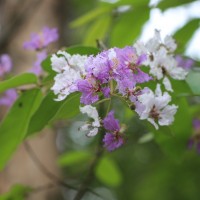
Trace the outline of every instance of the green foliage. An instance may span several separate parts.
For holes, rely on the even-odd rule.
[[[7,89],[14,88],[25,85],[30,84],[37,84],[37,78],[35,74],[29,73],[23,73],[25,74],[21,74],[13,77],[4,81],[0,82],[0,92],[3,92],[7,90]]]
[[[0,125],[0,147],[1,145],[0,152],[1,156],[0,157],[0,169],[3,169],[6,163],[24,138],[26,134],[30,120],[33,114],[38,107],[40,103],[42,97],[41,92],[39,89],[31,89],[33,90],[25,91],[23,92],[11,108],[9,112]]]
[[[92,156],[91,152],[85,151],[71,151],[73,152],[68,152],[60,156],[58,160],[59,165],[63,166],[67,166],[82,165],[84,161],[85,162],[90,160]]]
[[[184,53],[185,50],[189,41],[192,37],[194,33],[197,29],[198,28],[199,28],[200,19],[194,19],[192,20],[187,23],[180,29],[174,34],[174,37],[178,44],[177,52],[180,53]]]
[[[49,92],[43,99],[40,105],[37,110],[32,117],[30,121],[28,132],[27,134],[29,135],[42,130],[48,123],[54,119],[61,119],[65,118],[66,119],[70,117],[70,118],[74,116],[79,112],[78,108],[79,102],[78,103],[79,97],[80,96],[76,94],[72,94],[62,101],[55,101],[56,96],[51,92]]]
[[[165,10],[171,8],[184,5],[185,4],[192,3],[190,2],[194,2],[197,0],[172,0],[174,1],[170,0],[163,0],[158,4],[158,8],[162,9],[160,10]]]
[[[123,13],[118,19],[117,18],[115,24],[113,27],[111,34],[110,43],[111,41],[111,46],[114,46],[123,47],[127,45],[132,45],[133,43],[137,38],[141,32],[143,24],[148,20],[150,11],[148,8],[140,7],[136,9],[133,8],[133,10]],[[145,13],[144,11],[145,8]]]
[[[96,46],[96,40],[106,41],[105,40],[105,39],[109,30],[109,28],[111,24],[111,16],[109,15],[105,15],[99,18],[95,21],[93,23],[88,30],[86,34],[85,38],[83,42],[83,44],[87,45],[91,45]]]
[[[100,161],[96,169],[95,173],[97,178],[103,183],[108,186],[115,187],[119,186],[122,182],[122,175],[120,170],[115,162],[111,159],[107,157],[103,157]]]
[[[200,95],[200,72],[198,71],[190,71],[188,75],[186,80],[191,89],[195,95]]]
[[[60,119],[68,119],[72,118],[77,115],[80,111],[79,109],[80,101],[80,94],[71,94],[63,103],[59,109],[58,109],[56,113],[52,119],[52,121]]]
[[[76,28],[86,24],[94,20],[98,17],[104,15],[110,11],[110,8],[105,6],[103,7],[98,7],[95,9],[89,12],[75,20],[70,24],[71,28]]]
[[[26,186],[18,185],[14,185],[9,192],[6,193],[2,195],[0,195],[0,200],[24,200],[26,199],[26,195],[32,190]]]
[[[95,55],[99,53],[99,49],[95,48],[96,47],[84,46],[80,46],[76,45],[78,46],[72,46],[67,48],[66,51],[72,55],[74,54],[87,55]]]

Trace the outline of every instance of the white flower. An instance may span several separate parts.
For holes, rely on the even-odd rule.
[[[98,133],[98,129],[100,126],[99,116],[97,111],[96,108],[90,105],[87,105],[83,107],[80,107],[80,111],[84,114],[85,114],[89,115],[87,116],[93,119],[93,122],[84,124],[80,129],[84,131],[88,131],[87,136],[92,137],[90,136],[94,136]]]
[[[168,105],[168,104],[171,100],[171,96],[166,92],[165,91],[163,95],[160,88],[160,84],[158,84],[156,89],[155,94],[149,89],[147,92],[137,97],[139,102],[138,105],[136,103],[136,111],[139,115],[141,120],[146,119],[155,126],[156,129],[158,129],[158,127],[157,123],[162,126],[166,125],[170,125],[174,120],[174,116],[177,111],[177,108],[179,108],[175,105]]]
[[[76,71],[72,69],[68,69],[68,71],[64,71],[63,73],[57,74],[54,78],[55,83],[51,89],[52,90],[54,91],[54,94],[58,95],[57,99],[54,100],[60,101],[64,99],[70,94],[76,91],[77,91],[77,87],[76,82],[77,80],[81,79],[81,78],[80,74],[76,72]]]
[[[159,31],[155,30],[155,34],[153,38],[152,38],[145,44],[144,44],[140,42],[136,42],[135,46],[136,50],[139,55],[144,54],[148,55],[147,59],[143,64],[150,67],[150,69],[149,73],[159,80],[163,79],[163,83],[165,87],[168,91],[173,91],[171,84],[168,78],[166,76],[171,77],[176,80],[184,80],[189,72],[184,69],[178,66],[176,59],[174,57],[173,52],[176,48],[177,46],[174,40],[171,36],[166,36],[163,41],[161,40],[160,33]]]
[[[163,85],[164,85],[166,90],[172,92],[173,92],[173,90],[169,79],[165,76],[163,80]]]
[[[57,54],[53,54],[51,58],[51,61],[52,69],[58,73],[54,78],[55,82],[52,88],[51,88],[58,97],[56,100],[60,101],[64,99],[71,93],[77,91],[77,87],[76,82],[81,79],[84,74],[85,76],[85,70],[84,66],[87,58],[87,56],[82,56],[77,54],[75,55],[71,55],[66,52],[62,51],[58,51]]]

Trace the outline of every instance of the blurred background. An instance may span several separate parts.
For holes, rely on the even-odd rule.
[[[192,58],[195,62],[195,67],[199,67],[200,57],[200,0],[165,0],[161,1],[137,0],[42,0],[0,0],[0,54],[9,54],[12,60],[13,66],[12,75],[28,71],[36,60],[36,52],[23,49],[23,42],[30,40],[30,34],[40,32],[44,26],[57,27],[59,34],[59,40],[50,45],[47,50],[50,55],[59,49],[73,45],[97,46],[97,40],[101,42],[108,47],[122,47],[133,44],[137,39],[146,41],[153,36],[155,29],[160,30],[162,37],[168,34],[173,35],[178,44],[177,53]],[[192,119],[200,117],[199,98],[188,98],[187,103],[182,102],[185,111],[178,115],[179,121],[175,125],[180,134],[177,138],[172,136],[156,136],[149,130],[147,125],[139,120],[135,115],[116,100],[115,104],[118,109],[116,114],[119,119],[129,125],[127,129],[128,140],[126,145],[115,152],[106,154],[96,172],[92,187],[100,196],[88,192],[83,199],[88,200],[98,200],[102,199],[109,200],[153,200],[157,199],[168,200],[200,200],[200,159],[197,150],[188,150],[188,143],[193,134],[200,134],[200,130],[192,126]],[[77,131],[80,124],[84,119],[81,115],[76,118],[54,124],[53,128],[48,127],[40,133],[30,138],[28,142],[37,157],[48,171],[74,185],[78,185],[87,171],[96,139],[89,139],[83,134]],[[18,149],[6,168],[0,174],[0,199],[20,200],[24,199],[33,200],[72,200],[76,191],[60,186],[52,181],[41,169],[32,157],[26,146],[22,144]],[[0,120],[10,108],[1,105],[0,112]],[[27,195],[24,189],[19,185],[24,185],[33,188],[37,188]],[[171,142],[172,138],[182,142]]]

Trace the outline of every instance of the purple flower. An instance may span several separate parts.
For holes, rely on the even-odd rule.
[[[103,121],[103,126],[104,124],[105,129],[113,132],[118,132],[120,131],[120,127],[119,120],[115,119],[114,116],[114,111],[110,111],[106,117],[105,117]]]
[[[118,148],[124,144],[124,140],[123,136],[120,132],[120,125],[118,120],[114,118],[114,111],[110,111],[107,116],[104,118],[103,122],[104,128],[108,131],[105,135],[103,139],[104,145],[104,146],[108,151],[112,151]]]
[[[5,74],[11,71],[12,67],[12,62],[10,56],[7,54],[2,54],[0,57],[0,77],[1,77]]]
[[[103,139],[104,145],[104,146],[108,151],[112,151],[118,148],[124,144],[124,139],[120,136],[122,135],[115,135],[111,133],[106,133]]]
[[[42,30],[42,32],[38,34],[34,33],[31,34],[31,40],[24,43],[24,47],[25,49],[34,50],[38,50],[42,49],[46,47],[51,43],[57,40],[58,40],[58,32],[57,28],[52,28],[52,29],[48,27],[44,27]]]
[[[87,61],[85,65],[85,66],[87,73],[92,75],[98,80],[102,83],[108,83],[109,79],[110,79],[110,75],[109,73],[111,69],[110,70],[110,66],[108,58],[108,53],[109,52],[106,51],[102,52],[96,56],[90,56]]]
[[[43,52],[39,52],[37,55],[37,58],[36,62],[35,62],[33,67],[30,69],[30,72],[35,73],[33,74],[40,75],[42,73],[42,69],[41,64],[43,60],[47,57],[47,55],[46,51],[41,51]]]
[[[15,89],[9,89],[9,91],[8,89],[0,99],[0,105],[2,105],[10,107],[17,98],[17,93]]]
[[[97,86],[95,80],[93,79],[89,79],[93,81],[91,83],[90,81],[86,79],[87,80],[79,80],[77,83],[78,91],[82,92],[81,100],[80,98],[81,103],[86,104],[86,105],[91,104],[97,101],[98,101],[99,98],[97,93],[95,93],[100,91],[100,89],[98,85]]]
[[[178,54],[175,58],[177,62],[178,67],[180,67],[186,70],[190,70],[194,64],[194,61],[191,59],[185,59],[181,56],[179,55]]]
[[[140,69],[140,65],[147,59],[147,55],[143,54],[139,56],[136,53],[136,49],[135,51],[134,47],[128,46],[122,49],[116,48],[115,49],[116,55],[118,62],[118,66],[116,70],[117,72],[117,77],[116,79],[118,87],[120,93],[124,95],[126,93],[126,89],[132,89],[138,83],[140,83],[147,82],[153,78],[149,76],[149,75],[145,73]]]

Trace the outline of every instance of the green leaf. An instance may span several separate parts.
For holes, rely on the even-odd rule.
[[[142,30],[142,28],[145,22],[148,20],[149,16],[149,12],[150,12],[149,8],[142,7],[140,8],[134,9],[128,12],[121,14],[121,15],[116,22],[116,23],[113,28],[111,34],[111,46],[114,46],[123,47],[127,45],[132,45],[135,39],[136,40],[138,38]]]
[[[193,71],[191,70],[188,75],[186,79],[186,81],[190,87],[194,94],[199,95],[200,95],[200,72],[198,71]]]
[[[51,92],[49,92],[43,99],[38,109],[32,117],[30,122],[27,135],[30,135],[36,132],[37,132],[41,131],[44,127],[54,120],[57,119],[61,119],[65,118],[66,119],[70,117],[72,117],[78,113],[77,108],[72,109],[71,107],[73,107],[73,101],[77,104],[78,95],[74,93],[74,94],[69,95],[65,100],[61,101],[55,101],[56,96]],[[68,111],[69,108],[69,113]]]
[[[178,44],[177,52],[179,53],[183,53],[185,50],[187,44],[192,37],[196,29],[200,27],[199,25],[200,21],[200,19],[194,19],[192,20],[187,23],[180,29],[174,34],[174,37]]]
[[[60,119],[67,119],[71,118],[75,116],[80,112],[79,108],[80,102],[80,94],[73,93],[75,94],[72,94],[68,97],[66,101],[63,102],[63,103],[58,110],[55,115],[52,119],[52,121]]]
[[[0,158],[0,170],[1,168],[2,170],[6,163],[10,158],[12,154],[25,137],[30,119],[40,103],[42,96],[41,91],[38,89],[31,89],[33,90],[26,91],[22,93],[20,97],[19,97],[11,108],[9,112],[2,122],[0,126]]]
[[[192,118],[189,111],[189,106],[185,98],[178,98],[175,103],[179,106],[177,113],[175,115],[175,120],[171,126],[169,127],[160,127],[159,131],[154,131],[155,135],[156,142],[158,143],[163,151],[174,160],[176,161],[180,161],[186,151],[187,145],[188,140],[192,131]]]
[[[145,143],[152,141],[154,138],[154,134],[151,132],[144,134],[143,136],[139,138],[138,143],[142,144]]]
[[[29,127],[28,130],[28,134],[26,135],[29,135],[33,133],[37,132],[43,129],[54,116],[57,112],[60,107],[61,107],[64,102],[65,101],[55,101],[55,95],[51,92],[49,92],[43,99],[39,107],[32,117],[30,121]]]
[[[81,26],[85,24],[91,22],[89,21],[94,21],[96,17],[97,18],[99,16],[104,15],[110,11],[111,11],[110,7],[106,6],[104,7],[99,7],[95,9],[80,17],[72,22],[71,21],[70,27],[72,28],[76,28]]]
[[[8,89],[13,88],[24,85],[31,84],[37,84],[37,78],[35,74],[29,73],[23,73],[25,74],[21,74],[13,77],[7,80],[0,82],[0,92],[3,92],[7,90]]]
[[[51,63],[51,55],[49,56],[44,60],[43,60],[41,64],[44,71],[45,71],[51,74],[53,73],[56,74],[56,72],[52,70]]]
[[[96,169],[95,174],[98,179],[103,183],[108,186],[111,186],[116,187],[120,185],[122,181],[122,175],[120,170],[117,165],[114,161],[107,157],[103,157],[100,161]]]
[[[186,4],[196,1],[197,0],[164,0],[160,2],[157,7],[161,9],[161,10],[165,10],[169,8],[180,6]]]
[[[69,152],[60,156],[58,160],[59,165],[64,166],[71,166],[81,164],[84,162],[88,161],[91,157],[92,156],[90,152],[84,151],[71,151],[73,152]]]
[[[11,190],[8,192],[4,194],[0,195],[0,200],[25,200],[27,193],[28,193],[32,190],[26,186],[18,185],[19,184],[12,186]]]
[[[146,7],[149,3],[149,0],[139,0],[141,1],[135,0],[120,0],[115,3],[115,4],[120,6],[121,5],[133,5],[134,7],[137,6],[141,6],[146,5]]]
[[[95,55],[99,53],[99,49],[95,48],[96,47],[84,46],[72,46],[66,49],[66,50],[69,54],[73,55],[74,54],[87,55],[91,55],[91,54]]]
[[[96,46],[96,40],[101,40],[102,42],[105,38],[111,23],[111,16],[109,15],[105,15],[100,18],[93,23],[88,30],[85,38],[83,43],[86,45],[91,45]]]

